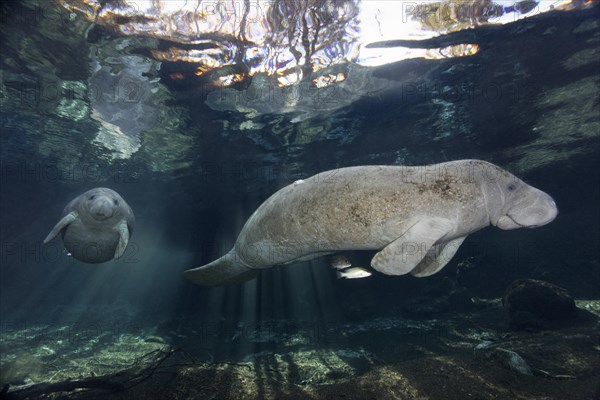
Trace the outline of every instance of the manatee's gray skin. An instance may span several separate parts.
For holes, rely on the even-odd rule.
[[[64,209],[62,217],[45,239],[43,243],[49,243],[60,231],[65,247],[75,259],[88,263],[102,263],[122,256],[133,232],[135,218],[132,210],[122,197],[116,192],[108,188],[98,187],[90,190],[73,199]]]
[[[418,277],[428,276],[437,272],[447,264],[467,235],[491,225],[507,230],[525,227],[534,228],[551,222],[559,211],[550,195],[528,185],[513,175],[493,164],[479,160],[460,160],[420,167],[388,166],[358,166],[327,171],[287,186],[275,193],[258,208],[245,224],[232,250],[224,256],[211,263],[185,272],[185,276],[194,283],[201,285],[221,285],[241,282],[254,278],[260,269],[297,262],[340,251],[359,250],[378,250],[370,265],[377,271],[390,275],[411,274]]]

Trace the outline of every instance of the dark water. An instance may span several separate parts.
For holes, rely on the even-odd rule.
[[[216,77],[237,71],[235,63],[195,79],[195,65],[179,61],[158,63],[149,52],[173,45],[163,38],[125,37],[101,24],[93,26],[80,14],[50,2],[21,1],[2,4],[1,190],[0,209],[1,246],[0,297],[3,383],[17,386],[56,380],[50,366],[113,348],[112,369],[96,370],[96,376],[119,370],[114,342],[167,344],[181,348],[201,361],[244,361],[267,366],[298,387],[345,381],[385,365],[456,351],[465,340],[467,354],[490,333],[493,342],[509,331],[498,300],[513,281],[524,278],[542,280],[567,289],[582,309],[598,311],[600,298],[600,176],[599,25],[598,5],[547,13],[505,25],[476,27],[429,39],[407,47],[439,48],[460,43],[478,43],[479,51],[473,55],[432,60],[411,59],[369,68],[351,63],[327,65],[326,72],[347,74],[344,84],[319,91],[303,84],[312,77],[309,71],[295,93],[273,86],[272,92],[255,92],[262,75],[246,73],[242,82],[225,89],[213,86]],[[450,263],[439,273],[428,278],[394,277],[376,273],[365,279],[337,280],[326,258],[262,271],[257,279],[242,285],[212,288],[194,286],[183,278],[182,271],[210,262],[229,251],[248,216],[267,198],[285,185],[329,169],[360,165],[422,165],[466,158],[485,159],[504,168],[554,197],[560,213],[555,221],[541,228],[504,231],[490,227],[469,236]],[[136,227],[123,258],[96,266],[69,258],[59,238],[47,245],[41,244],[71,198],[100,185],[120,192],[135,212]],[[334,367],[329,355],[320,355],[320,365],[330,365],[329,375],[309,374],[295,355],[328,349],[353,367],[349,369]],[[575,375],[585,382],[571,388],[579,399],[593,397],[595,366],[552,371],[553,375]],[[587,355],[591,365],[598,360],[598,329],[587,327]],[[542,395],[560,399],[561,392],[550,385],[545,392],[534,385],[518,387],[524,396]],[[269,392],[267,377],[252,398],[286,398],[289,392]],[[491,314],[476,323],[474,302],[490,304]],[[373,252],[353,253],[356,264],[368,266]],[[532,355],[529,361],[538,370],[550,369]],[[56,368],[64,379],[72,377],[66,368]],[[572,347],[558,351],[580,357]],[[124,353],[141,354],[146,350],[128,348]],[[233,391],[214,398],[242,396]],[[281,359],[290,369],[281,371]]]

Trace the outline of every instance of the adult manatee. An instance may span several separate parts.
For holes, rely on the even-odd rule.
[[[401,275],[409,273],[418,277],[425,277],[436,273],[445,266],[468,235],[490,225],[507,230],[525,227],[532,228],[544,225],[552,221],[558,213],[555,203],[549,195],[529,185],[496,165],[480,160],[460,160],[425,166],[359,166],[326,171],[284,187],[265,201],[246,222],[232,250],[221,258],[203,266],[185,271],[185,276],[194,283],[201,285],[222,285],[242,282],[254,278],[261,269],[307,260],[322,255],[351,250],[378,250],[370,263],[374,269],[387,275]]]

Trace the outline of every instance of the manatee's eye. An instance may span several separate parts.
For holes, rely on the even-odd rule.
[[[95,196],[96,195],[91,195],[89,198],[89,200],[94,200]]]
[[[118,206],[119,204],[118,200],[114,199],[113,202],[115,206]]]
[[[510,192],[512,192],[516,190],[516,185],[512,183],[510,183],[509,185],[508,183],[507,190]]]

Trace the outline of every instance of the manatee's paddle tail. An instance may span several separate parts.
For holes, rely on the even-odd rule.
[[[234,253],[230,252],[224,256],[210,263],[184,272],[184,276],[189,280],[195,284],[203,286],[215,286],[235,284],[244,282],[253,279],[257,276],[259,271],[248,267],[239,260],[238,256]]]

